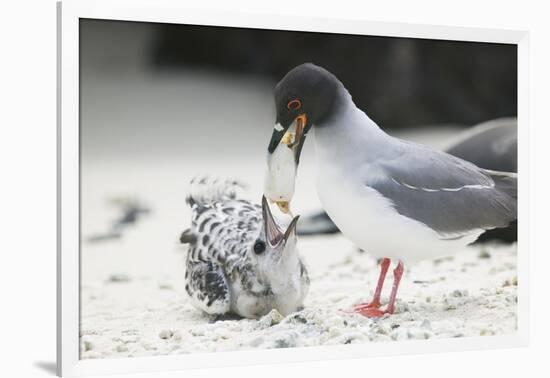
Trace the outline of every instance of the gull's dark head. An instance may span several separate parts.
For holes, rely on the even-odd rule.
[[[312,126],[320,127],[325,122],[335,115],[341,102],[341,95],[345,90],[339,80],[331,73],[323,68],[307,62],[290,70],[277,85],[274,94],[276,109],[276,121],[268,148],[267,169],[264,184],[264,194],[279,206],[283,212],[289,212],[289,204],[294,193],[294,185],[297,168],[306,136]]]
[[[340,82],[334,75],[325,69],[310,63],[304,63],[290,70],[276,86],[274,95],[276,110],[276,123],[268,149],[268,153],[273,153],[290,127],[295,125],[295,139],[290,143],[286,143],[289,147],[294,149],[296,163],[299,162],[300,153],[307,133],[313,125],[318,125],[331,116],[335,107]]]

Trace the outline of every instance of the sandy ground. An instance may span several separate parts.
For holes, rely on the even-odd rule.
[[[192,307],[184,291],[184,264],[186,247],[177,244],[178,233],[187,225],[189,213],[182,196],[187,180],[180,178],[174,180],[181,188],[162,185],[171,177],[173,169],[158,170],[147,180],[143,180],[141,170],[127,170],[123,173],[98,167],[87,169],[83,214],[95,214],[83,219],[81,306],[81,358],[102,358],[262,348],[273,348],[417,339],[505,334],[515,332],[516,326],[517,278],[516,279],[516,245],[471,246],[456,256],[439,260],[421,262],[407,269],[401,286],[396,315],[376,320],[342,312],[352,305],[370,299],[379,273],[376,261],[366,253],[361,253],[341,235],[304,238],[300,239],[300,250],[310,271],[311,285],[304,309],[284,318],[275,312],[257,320],[233,320],[215,321]],[[151,209],[151,213],[126,231],[120,239],[91,243],[86,238],[103,232],[118,212],[105,201],[109,194],[128,193],[125,187],[134,185],[134,181],[142,182],[141,198]],[[103,186],[96,176],[100,176],[109,182],[109,193],[104,192]],[[391,273],[386,282],[386,299],[391,285]]]
[[[300,249],[309,269],[312,284],[303,310],[285,317],[272,313],[258,320],[236,320],[214,321],[191,306],[184,291],[184,265],[186,249],[177,243],[180,232],[189,225],[190,214],[184,200],[189,180],[196,175],[228,176],[240,178],[249,184],[249,198],[261,199],[266,146],[271,130],[271,83],[247,82],[241,78],[205,78],[199,73],[181,76],[161,77],[123,75],[104,77],[84,70],[81,184],[81,358],[104,358],[258,348],[270,348],[504,334],[513,333],[516,328],[517,279],[516,272],[516,245],[472,246],[454,257],[437,261],[427,261],[408,267],[401,285],[396,315],[375,321],[340,311],[371,297],[378,275],[377,262],[366,253],[361,253],[341,235],[300,239]],[[313,143],[306,143],[301,161],[293,207],[294,214],[305,214],[320,207],[313,184],[315,171]],[[136,198],[152,211],[125,231],[121,238],[89,243],[89,238],[107,232],[111,223],[121,214],[109,201],[114,197]],[[406,137],[441,149],[458,130],[441,126],[407,133]],[[218,113],[205,110],[203,104],[224,104]],[[391,284],[391,273],[386,284],[385,299]],[[182,107],[182,99],[195,105]],[[246,112],[235,112],[247,103]]]

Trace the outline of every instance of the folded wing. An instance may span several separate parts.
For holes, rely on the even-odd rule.
[[[384,174],[366,175],[366,185],[373,188],[389,199],[400,214],[425,224],[439,233],[444,237],[465,235],[471,232],[507,226],[511,221],[517,219],[517,174],[484,170],[470,163],[445,153],[435,151],[416,145],[408,145],[395,159],[378,161],[375,170]]]

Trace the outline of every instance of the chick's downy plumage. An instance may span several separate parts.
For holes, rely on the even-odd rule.
[[[209,314],[220,315],[231,313],[250,318],[254,318],[264,315],[274,308],[284,315],[300,309],[309,287],[309,280],[306,268],[298,253],[295,229],[298,218],[293,219],[289,216],[280,216],[276,221],[264,197],[261,206],[237,197],[236,193],[239,183],[233,180],[226,180],[204,178],[193,180],[187,200],[192,210],[192,226],[181,234],[180,242],[189,244],[185,273],[186,291],[195,307]]]

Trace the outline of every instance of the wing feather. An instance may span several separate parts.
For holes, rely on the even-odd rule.
[[[230,293],[227,279],[222,269],[219,265],[209,261],[194,261],[188,260],[186,274],[186,290],[192,301],[194,306],[211,315],[217,315],[224,314],[230,311]]]
[[[466,234],[477,230],[504,227],[517,218],[517,176],[512,173],[483,170],[470,163],[443,152],[434,151],[422,146],[416,146],[406,150],[392,160],[377,161],[375,170],[384,174],[367,175],[366,185],[376,190],[391,201],[396,210],[401,214],[425,224],[444,236]]]

